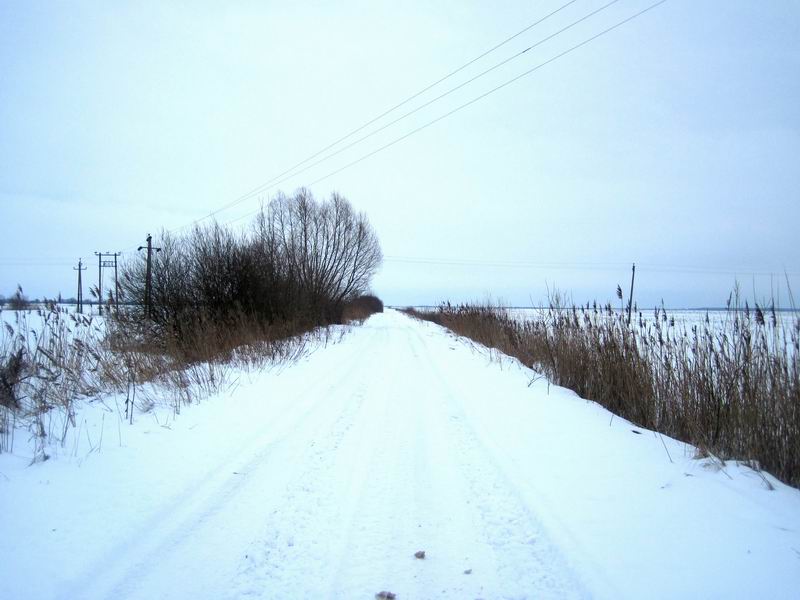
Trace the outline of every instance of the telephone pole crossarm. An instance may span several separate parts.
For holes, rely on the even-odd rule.
[[[102,314],[103,293],[102,288],[102,272],[103,268],[114,268],[114,303],[118,309],[119,286],[118,279],[118,264],[117,259],[121,252],[95,252],[94,254],[98,256],[98,305],[100,314]]]

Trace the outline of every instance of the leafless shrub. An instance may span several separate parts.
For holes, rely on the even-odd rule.
[[[161,251],[153,255],[152,274],[152,310],[145,314],[145,257],[141,256],[122,267],[123,300],[134,307],[117,316],[118,325],[126,338],[157,340],[163,349],[173,342],[184,344],[183,353],[192,353],[198,336],[203,337],[210,328],[229,329],[230,323],[245,320],[257,330],[293,324],[298,334],[319,325],[341,322],[344,305],[364,292],[382,259],[379,243],[365,216],[355,212],[347,200],[335,193],[327,202],[317,202],[308,191],[300,189],[293,197],[279,195],[260,211],[248,233],[239,235],[218,224],[196,228],[187,235],[179,237],[164,233],[160,240]]]
[[[146,261],[144,255],[122,266],[122,306],[108,324],[108,344],[113,352],[127,356],[124,361],[104,366],[104,377],[121,388],[133,376],[138,381],[166,381],[169,388],[198,390],[218,386],[227,365],[234,363],[255,364],[266,358],[281,360],[297,350],[289,340],[301,339],[320,325],[343,322],[344,310],[350,310],[350,320],[364,319],[367,306],[383,305],[378,298],[359,300],[382,259],[379,243],[364,214],[356,213],[347,200],[335,193],[327,202],[318,202],[303,188],[292,197],[280,194],[261,210],[246,233],[238,234],[218,223],[196,228],[182,237],[164,233],[158,241],[161,251],[152,255],[151,309],[145,309]],[[192,386],[183,385],[187,377],[195,379]]]
[[[317,202],[307,190],[300,189],[292,198],[279,194],[259,214],[254,223],[252,241],[258,263],[268,267],[269,272],[282,284],[276,288],[282,293],[273,299],[273,306],[280,313],[297,311],[319,322],[340,322],[343,304],[366,291],[372,277],[382,261],[382,255],[377,238],[363,213],[356,213],[346,198],[334,193],[328,202]]]

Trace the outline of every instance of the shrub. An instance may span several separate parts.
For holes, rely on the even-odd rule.
[[[292,198],[280,194],[259,212],[248,232],[238,234],[218,224],[197,227],[187,235],[179,236],[163,233],[160,242],[161,251],[153,255],[152,270],[151,307],[146,307],[146,260],[143,255],[122,266],[123,301],[135,307],[130,311],[117,313],[117,326],[128,340],[146,337],[157,341],[161,348],[184,346],[180,353],[188,357],[199,345],[197,339],[206,338],[210,330],[227,330],[234,324],[246,323],[249,330],[303,332],[319,325],[342,322],[344,306],[367,290],[371,278],[383,259],[379,243],[364,214],[356,212],[345,198],[335,193],[327,202],[317,202],[308,191],[301,189]]]

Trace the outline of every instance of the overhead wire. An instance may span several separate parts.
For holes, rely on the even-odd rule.
[[[279,175],[230,203],[188,224],[171,230],[175,231],[197,223],[250,198],[255,194],[267,188],[274,181],[276,186],[286,180],[276,180],[352,136],[470,66],[514,39],[575,3],[578,0],[571,0],[464,64],[355,129]],[[401,136],[312,181],[309,187],[327,179],[387,149],[519,80],[648,12],[667,1],[660,0],[541,63]],[[350,148],[392,125],[426,107],[540,45],[615,4],[619,0],[613,0],[563,28],[420,106],[334,153],[329,155],[289,177],[293,177]],[[257,213],[257,209],[225,223],[234,223]],[[138,246],[131,246],[122,251],[129,252]]]
[[[196,224],[236,205],[267,189],[270,185],[276,186],[302,173],[349,148],[444,97],[529,51],[615,4],[620,0],[612,0],[563,28],[477,75],[465,82],[364,137],[287,177],[278,181],[279,176],[241,196],[235,200],[187,224],[168,230],[174,232]],[[530,74],[642,15],[668,0],[660,0],[653,4],[593,36],[471,100],[341,167],[309,183],[309,187],[327,179],[359,163],[423,130],[501,89]],[[402,106],[515,38],[563,10],[576,1],[574,0],[563,5],[445,76],[356,129],[284,172],[284,174],[303,164]],[[260,212],[256,209],[224,223],[231,224],[245,219]],[[132,250],[134,246],[124,251]]]
[[[441,121],[462,110],[476,103],[490,95],[533,73],[607,34],[665,3],[668,0],[658,0],[658,1],[592,36],[544,61],[495,87],[410,131],[403,135],[379,147],[309,183],[308,188],[358,164]],[[249,217],[260,212],[256,210],[226,222],[226,224],[234,223]]]
[[[61,267],[74,265],[74,262],[51,262],[29,261],[14,261],[10,262],[0,261],[0,266],[7,267]]]
[[[497,63],[450,89],[362,136],[298,170],[294,172],[295,168],[301,166],[341,142],[367,127],[365,125],[345,136],[316,154],[248,193],[199,219],[177,229],[192,225],[229,209],[269,189],[277,186],[335,157],[422,110],[459,90],[558,36],[614,5],[621,0],[612,0],[607,3],[520,51]],[[408,101],[404,101],[380,116],[385,116]],[[371,124],[377,121],[380,117],[368,122]],[[423,92],[420,92],[410,99],[416,98]],[[434,86],[430,86],[424,90],[428,90]]]
[[[195,224],[232,207],[275,185],[294,177],[336,156],[449,95],[592,17],[620,0],[613,0],[531,45],[375,130],[296,172],[291,172],[304,165],[430,90],[577,1],[571,0],[557,9],[497,44],[488,50],[370,120],[264,183],[226,205],[191,223]],[[548,65],[663,4],[668,0],[660,0],[558,54],[424,124],[308,184],[312,186],[341,172],[379,153]],[[586,272],[627,268],[629,262],[592,262],[484,260],[423,257],[385,256],[387,262],[412,264],[498,268],[551,269],[577,270]],[[772,271],[749,267],[720,269],[716,267],[671,265],[652,263],[637,263],[640,268],[653,272],[696,274],[742,275],[773,275],[780,272],[794,277],[800,272]],[[0,266],[47,267],[71,266],[72,262],[66,262],[59,259],[0,259]],[[234,223],[259,212],[254,211],[227,222]],[[280,178],[291,173],[286,179]]]
[[[260,193],[291,172],[358,133],[447,80],[528,31],[559,13],[579,0],[571,0],[503,40],[484,52],[411,95],[375,117],[369,120],[297,163],[246,193],[195,221],[189,225],[211,217],[240,203]],[[299,174],[295,172],[292,176]]]
[[[424,257],[411,257],[388,255],[383,258],[387,262],[421,265],[459,266],[470,267],[503,268],[541,269],[577,270],[585,272],[598,271],[604,271],[630,268],[631,262],[539,261],[522,261],[479,259],[467,259]],[[800,272],[788,272],[783,269],[771,270],[753,267],[743,266],[724,268],[699,265],[678,265],[658,263],[636,262],[637,267],[651,272],[691,274],[748,275],[765,275],[785,274],[791,276],[800,275]]]
[[[198,223],[212,217],[241,203],[264,191],[270,187],[274,187],[287,180],[334,156],[329,156],[298,172],[290,174],[287,179],[277,180],[303,165],[344,141],[430,90],[540,24],[559,13],[579,0],[570,0],[472,59],[428,85],[371,119],[297,163],[272,178],[226,204],[197,219],[167,231],[175,232]],[[531,49],[530,47],[521,52],[489,70],[491,71]],[[133,250],[138,246],[134,245],[124,249],[123,253]],[[604,9],[609,5],[606,5],[592,14]],[[376,131],[366,137],[375,135]],[[611,5],[619,0],[613,0]],[[441,97],[451,93],[454,89]],[[334,155],[341,153],[337,151]],[[585,20],[588,16],[580,20]],[[380,129],[385,129],[388,125]],[[540,41],[537,45],[544,42]],[[348,146],[352,147],[355,143]]]

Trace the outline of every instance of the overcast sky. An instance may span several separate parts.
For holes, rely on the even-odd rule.
[[[637,262],[636,296],[642,305],[722,306],[735,281],[762,299],[782,283],[781,299],[785,305],[785,271],[800,294],[800,3],[792,1],[671,0],[379,153],[328,178],[321,178],[569,49],[650,5],[654,0],[622,0],[336,156],[215,215],[237,227],[278,189],[289,192],[306,185],[320,198],[338,190],[371,219],[387,258],[373,288],[388,304],[421,304],[490,297],[515,305],[545,300],[548,286],[571,292],[575,302],[611,299],[618,283],[628,288],[631,262]],[[517,2],[346,2],[46,2],[0,0],[0,293],[10,295],[19,282],[29,296],[75,295],[75,265],[80,256],[90,267],[85,276],[93,282],[97,275],[95,250],[133,252],[149,232],[182,227],[230,203],[565,4],[566,0]],[[604,6],[609,0],[579,0],[346,141],[355,140]]]

